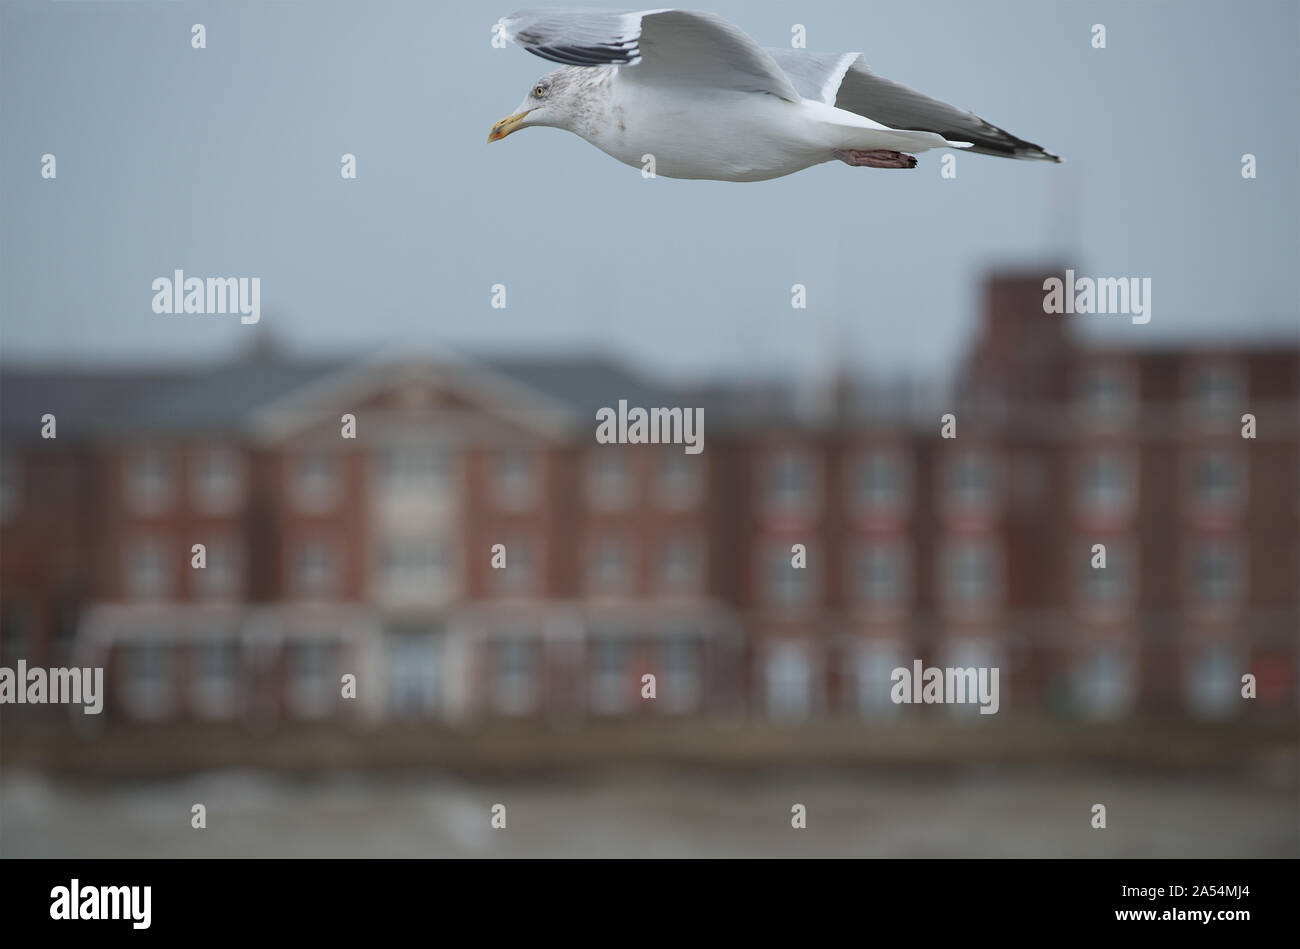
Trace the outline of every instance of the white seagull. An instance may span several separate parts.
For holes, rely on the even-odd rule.
[[[873,74],[860,53],[820,53],[794,48],[761,48],[735,25],[711,13],[671,10],[624,12],[577,10],[523,11],[498,21],[500,33],[536,55],[565,65],[537,80],[517,110],[491,127],[490,143],[531,125],[568,129],[625,164],[646,168],[652,155],[654,174],[677,178],[752,181],[775,178],[835,159],[854,166],[909,169],[917,164],[911,153],[952,146],[994,156],[1057,162],[1061,159],[965,111]]]

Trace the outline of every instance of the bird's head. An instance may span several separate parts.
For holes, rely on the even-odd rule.
[[[574,118],[579,112],[579,92],[581,85],[575,74],[576,67],[563,67],[540,78],[534,83],[523,101],[514,113],[498,121],[491,130],[487,141],[493,142],[504,138],[523,127],[536,126],[556,127],[572,131]]]

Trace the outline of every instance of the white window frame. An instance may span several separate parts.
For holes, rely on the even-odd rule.
[[[814,515],[820,510],[822,499],[822,466],[820,457],[810,448],[798,446],[765,449],[760,457],[760,496],[764,512],[773,517],[805,517]],[[797,484],[788,483],[788,474],[801,470],[805,473],[806,481],[805,489],[801,496]]]
[[[707,463],[703,453],[692,455],[686,453],[678,446],[670,446],[661,450],[658,457],[656,492],[660,507],[667,510],[680,511],[696,508],[704,498],[707,473]]]
[[[663,534],[659,540],[656,572],[659,592],[667,596],[678,596],[697,595],[705,589],[705,577],[707,566],[703,537],[696,531],[678,530]],[[688,551],[686,566],[674,568],[687,571],[679,577],[671,577],[670,551],[674,549],[684,549]]]
[[[871,518],[902,517],[908,513],[912,502],[911,468],[904,450],[899,447],[872,446],[858,449],[848,458],[846,487],[848,509],[857,515]],[[893,469],[896,483],[891,496],[880,497],[875,477],[882,462]],[[874,475],[868,481],[868,474]]]
[[[310,638],[294,639],[287,646],[288,705],[295,717],[306,719],[318,719],[327,717],[337,709],[336,697],[340,696],[338,670],[340,666],[339,645],[331,640]],[[315,658],[304,669],[303,656],[320,657],[319,663]]]
[[[206,567],[202,569],[191,569],[191,588],[196,598],[207,602],[228,602],[241,600],[245,594],[244,573],[244,554],[242,540],[233,533],[207,539],[205,546]],[[227,562],[228,580],[224,583],[217,579],[217,571],[223,558]]]
[[[173,546],[169,540],[155,535],[136,535],[127,542],[123,559],[124,575],[124,589],[127,599],[139,602],[159,602],[169,600],[175,595],[178,576]],[[137,577],[137,559],[140,555],[151,551],[158,559],[156,564],[158,580],[156,588],[142,588]]]
[[[160,514],[170,509],[176,500],[176,464],[171,452],[159,445],[141,445],[129,448],[125,454],[123,475],[125,492],[128,508],[138,514],[153,515]],[[146,472],[143,468],[147,463],[152,470]]]
[[[906,609],[912,600],[912,578],[911,548],[906,538],[859,537],[853,541],[851,567],[851,601],[860,609],[876,612],[896,612]],[[863,589],[862,572],[865,566],[864,561],[883,553],[893,560],[897,575],[897,582],[894,595],[886,598],[880,598]]]
[[[1005,580],[1005,553],[1000,538],[995,535],[951,536],[942,542],[938,565],[940,572],[938,579],[939,591],[946,610],[959,615],[968,613],[982,615],[998,610],[1003,603]],[[965,569],[959,560],[972,554],[977,554],[976,559],[986,557],[985,569],[988,581],[983,595],[973,598],[964,595],[966,591],[957,589],[956,585],[966,585],[969,578],[956,575],[956,571]]]
[[[1136,509],[1139,491],[1139,461],[1135,452],[1127,447],[1107,446],[1089,450],[1081,454],[1075,463],[1074,494],[1075,510],[1084,517],[1103,519],[1123,519],[1131,516]],[[1094,485],[1089,482],[1094,466],[1112,464],[1118,480],[1100,492],[1094,492]]]
[[[169,645],[150,642],[132,642],[123,647],[123,693],[124,705],[133,717],[143,720],[160,720],[166,718],[174,711],[177,695],[175,676],[175,657]],[[141,657],[149,657],[147,674],[142,676],[138,663]]]
[[[635,459],[623,444],[600,446],[590,449],[587,454],[584,474],[587,500],[593,509],[607,511],[624,510],[632,505],[635,495]]]
[[[343,580],[343,562],[339,544],[331,538],[317,535],[300,537],[292,546],[290,567],[291,575],[291,588],[297,598],[309,600],[324,600],[338,595]],[[305,583],[303,573],[303,559],[311,552],[317,549],[324,552],[325,565],[328,575],[320,589],[314,589],[312,584]]]
[[[1188,598],[1197,611],[1216,616],[1222,616],[1236,613],[1246,600],[1249,579],[1246,543],[1239,536],[1215,536],[1195,539],[1190,545],[1187,582]],[[1221,596],[1207,597],[1201,581],[1203,558],[1213,550],[1226,554],[1229,570],[1237,575],[1228,581],[1232,586]]]
[[[541,593],[543,570],[541,545],[533,534],[516,532],[503,539],[506,561],[504,568],[488,567],[493,594],[500,598],[527,597],[537,596]]]
[[[195,644],[191,653],[191,660],[193,664],[193,690],[192,701],[195,711],[204,718],[221,720],[231,718],[237,710],[240,702],[242,676],[242,656],[238,641],[233,638],[214,638]],[[208,658],[218,654],[226,656],[230,659],[228,671],[224,674],[214,674],[214,670],[206,663]]]
[[[812,551],[806,551],[806,565],[801,568],[794,567],[791,562],[794,555],[791,551],[792,543],[774,539],[768,541],[759,548],[758,577],[759,600],[773,610],[788,614],[802,614],[816,609],[820,603],[821,571]],[[793,600],[785,595],[785,590],[793,591],[797,585],[802,585],[802,593]]]
[[[501,636],[493,642],[492,665],[492,687],[493,707],[498,713],[509,716],[526,716],[539,710],[542,698],[544,652],[541,640],[526,634]],[[513,655],[524,656],[524,664],[517,667],[505,661],[506,657]]]
[[[200,445],[192,450],[190,459],[192,468],[191,490],[196,509],[206,514],[215,515],[229,514],[240,509],[245,499],[246,464],[243,454],[232,446],[221,444]],[[219,480],[214,484],[211,463],[216,458],[224,459],[227,466],[224,484]]]
[[[494,452],[491,459],[492,473],[492,491],[494,503],[498,510],[515,512],[531,510],[536,507],[542,496],[543,468],[544,457],[541,451],[532,447],[507,447]],[[517,469],[513,464],[521,460],[523,464]]]
[[[942,468],[942,505],[949,516],[964,517],[991,517],[999,511],[1002,503],[1002,459],[993,449],[984,447],[959,449]],[[965,474],[972,469],[984,471],[984,485],[979,485],[967,482]]]
[[[636,551],[635,541],[621,532],[602,532],[594,537],[588,548],[585,568],[586,588],[591,595],[601,597],[622,597],[631,595],[635,589],[637,576]],[[606,548],[621,551],[623,568],[621,580],[613,585],[608,584],[602,573],[606,567],[601,551]]]

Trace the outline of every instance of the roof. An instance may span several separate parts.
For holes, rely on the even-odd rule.
[[[164,369],[120,368],[108,370],[0,365],[0,433],[10,438],[39,437],[41,415],[52,413],[57,417],[60,437],[93,438],[130,432],[242,431],[260,409],[316,383],[325,383],[361,360],[356,359],[300,360],[262,354],[226,364]],[[682,393],[648,381],[614,361],[600,357],[520,358],[478,359],[477,364],[520,385],[525,398],[530,390],[575,410],[582,418],[593,418],[598,409],[625,399],[633,406],[681,405]]]

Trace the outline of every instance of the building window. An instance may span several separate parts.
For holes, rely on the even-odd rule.
[[[1244,462],[1233,452],[1226,450],[1199,451],[1192,460],[1191,481],[1191,505],[1196,512],[1216,512],[1226,508],[1237,508],[1243,500],[1245,484]]]
[[[980,708],[985,705],[986,695],[990,708],[994,701],[1004,712],[1008,705],[1007,688],[1009,684],[1000,667],[1000,652],[990,640],[977,639],[953,638],[945,645],[943,662],[950,668],[975,671],[974,696],[979,701],[972,701],[972,693],[968,691],[964,702],[952,702],[947,705],[948,713],[956,718],[981,718]],[[995,668],[999,669],[997,690],[993,686],[992,673]],[[963,682],[962,689],[969,689],[969,685]],[[981,693],[981,680],[986,691]]]
[[[812,710],[813,692],[812,671],[807,648],[803,643],[777,642],[769,645],[765,666],[765,690],[768,716],[781,720],[798,720],[806,718]]]
[[[535,710],[538,702],[538,647],[536,642],[519,636],[500,640],[496,647],[496,670],[494,692],[496,710],[507,715],[525,715]]]
[[[1077,501],[1081,511],[1090,515],[1111,516],[1125,514],[1133,508],[1136,492],[1136,477],[1133,460],[1130,455],[1112,451],[1101,451],[1090,454],[1083,460],[1079,474]]]
[[[1199,365],[1191,372],[1190,393],[1193,409],[1200,416],[1216,419],[1235,416],[1246,401],[1246,386],[1244,377],[1237,367],[1224,363]]]
[[[1115,648],[1099,648],[1080,656],[1073,671],[1073,680],[1075,700],[1083,713],[1092,719],[1111,719],[1123,716],[1130,710],[1136,697],[1137,671],[1133,657],[1128,651]]]
[[[632,591],[632,557],[629,543],[619,537],[606,536],[598,540],[591,548],[588,567],[588,583],[590,592],[602,595],[622,595]]]
[[[1198,605],[1208,609],[1219,610],[1233,607],[1241,600],[1244,590],[1245,573],[1244,556],[1240,545],[1223,540],[1209,540],[1193,545],[1193,597]]]
[[[388,705],[390,713],[397,717],[426,718],[436,714],[439,696],[439,656],[438,641],[431,636],[396,635],[389,638],[387,646],[388,684]]]
[[[853,459],[849,468],[848,484],[850,509],[871,516],[889,515],[902,513],[908,504],[909,492],[904,460],[900,452],[896,450],[872,449],[859,452]]]
[[[304,718],[317,718],[325,716],[333,709],[340,677],[335,674],[336,657],[334,644],[325,642],[300,642],[289,646],[289,697],[292,710],[298,716]]]
[[[1081,405],[1088,418],[1098,421],[1113,421],[1128,417],[1133,411],[1137,403],[1133,373],[1122,365],[1106,364],[1091,366],[1085,369],[1080,380],[1078,396]]]
[[[627,674],[627,644],[614,633],[600,636],[591,642],[592,658],[591,702],[594,711],[601,714],[616,714],[624,711],[630,703],[631,680]]]
[[[235,711],[239,684],[239,651],[235,642],[228,640],[215,640],[196,647],[194,654],[195,677],[194,688],[194,700],[196,709],[201,715],[211,718],[226,718]]]
[[[698,538],[684,533],[676,533],[663,538],[660,547],[660,560],[659,581],[661,593],[669,594],[690,594],[699,592],[703,587],[703,564]]]
[[[340,456],[323,450],[308,450],[298,454],[293,458],[292,479],[292,494],[295,506],[298,510],[308,513],[320,513],[333,510],[341,500]]]
[[[780,515],[811,513],[817,504],[816,463],[808,452],[790,449],[775,452],[766,457],[763,470],[763,496],[765,506],[769,512]]]
[[[658,498],[662,507],[672,510],[688,509],[698,504],[703,495],[705,462],[701,454],[689,455],[674,446],[661,452],[657,484]]]
[[[856,601],[863,606],[893,608],[903,606],[908,596],[909,578],[906,551],[903,545],[897,542],[861,541],[856,544],[853,562],[853,590]]]
[[[529,449],[507,449],[496,454],[493,461],[493,476],[492,481],[495,504],[500,510],[517,511],[530,509],[536,504],[540,495],[540,465],[537,451]]]
[[[698,639],[686,633],[676,633],[668,635],[660,645],[663,677],[659,692],[660,707],[669,712],[680,713],[695,710],[699,706],[702,692],[701,655],[701,645]]]
[[[891,696],[893,670],[900,667],[907,667],[910,675],[910,663],[905,661],[898,643],[890,641],[869,641],[859,643],[854,651],[855,688],[858,714],[864,718],[885,718],[897,716],[901,711],[901,705],[894,703]]]
[[[997,470],[994,460],[986,451],[964,451],[957,455],[946,469],[946,504],[949,509],[961,512],[983,512],[992,509],[998,502]]]
[[[794,567],[790,547],[780,543],[768,544],[762,566],[761,587],[769,605],[785,609],[797,609],[812,607],[814,595],[814,567],[810,561],[803,567]]]
[[[1136,556],[1132,542],[1111,539],[1104,542],[1106,556],[1104,568],[1092,566],[1096,558],[1089,543],[1082,543],[1078,563],[1078,593],[1082,609],[1097,618],[1104,618],[1126,612],[1135,599],[1135,585],[1138,575]]]
[[[302,542],[296,547],[293,564],[294,589],[299,596],[308,598],[325,597],[335,593],[339,580],[339,565],[337,553],[333,545],[323,540],[314,539]]]
[[[126,585],[128,598],[140,600],[156,600],[168,598],[172,592],[173,571],[166,544],[157,539],[143,538],[130,543],[126,559]]]
[[[385,500],[402,500],[416,498],[423,500],[444,498],[452,488],[452,462],[449,452],[444,446],[425,440],[413,438],[387,446],[379,454],[377,460],[378,487]]]
[[[2,445],[0,449],[0,523],[8,522],[15,516],[19,509],[21,501],[21,484],[19,460],[12,446]]]
[[[133,449],[128,455],[125,478],[127,498],[130,507],[138,513],[155,514],[166,510],[173,501],[173,474],[171,460],[162,449],[154,447]]]
[[[238,452],[228,447],[206,446],[197,450],[194,456],[193,489],[196,505],[201,511],[211,514],[222,514],[231,512],[240,505],[243,495],[243,460]]]
[[[124,647],[123,663],[126,682],[124,693],[125,703],[132,716],[143,719],[157,719],[165,717],[171,712],[174,698],[172,655],[168,648],[152,644],[138,644]]]
[[[1241,687],[1242,663],[1235,650],[1223,645],[1216,644],[1199,648],[1195,650],[1185,670],[1187,700],[1193,712],[1204,719],[1227,719],[1241,706],[1239,692]]]
[[[505,539],[505,567],[491,569],[491,577],[495,591],[500,596],[529,596],[538,593],[539,566],[537,552],[531,538],[516,536]]]
[[[595,508],[607,510],[616,510],[626,508],[632,501],[633,489],[630,460],[626,451],[619,446],[606,446],[592,451],[588,454],[587,472],[588,498]]]
[[[964,538],[948,541],[942,556],[940,585],[948,605],[959,610],[994,606],[1001,598],[1001,568],[1000,551],[995,541],[988,539]]]
[[[238,599],[242,593],[242,558],[239,543],[232,539],[219,539],[206,544],[206,568],[192,570],[195,592],[200,599],[219,601]]]
[[[446,543],[438,536],[431,534],[413,534],[386,537],[379,545],[381,593],[384,599],[391,601],[432,602],[446,598],[450,593],[452,582],[451,558]]]

